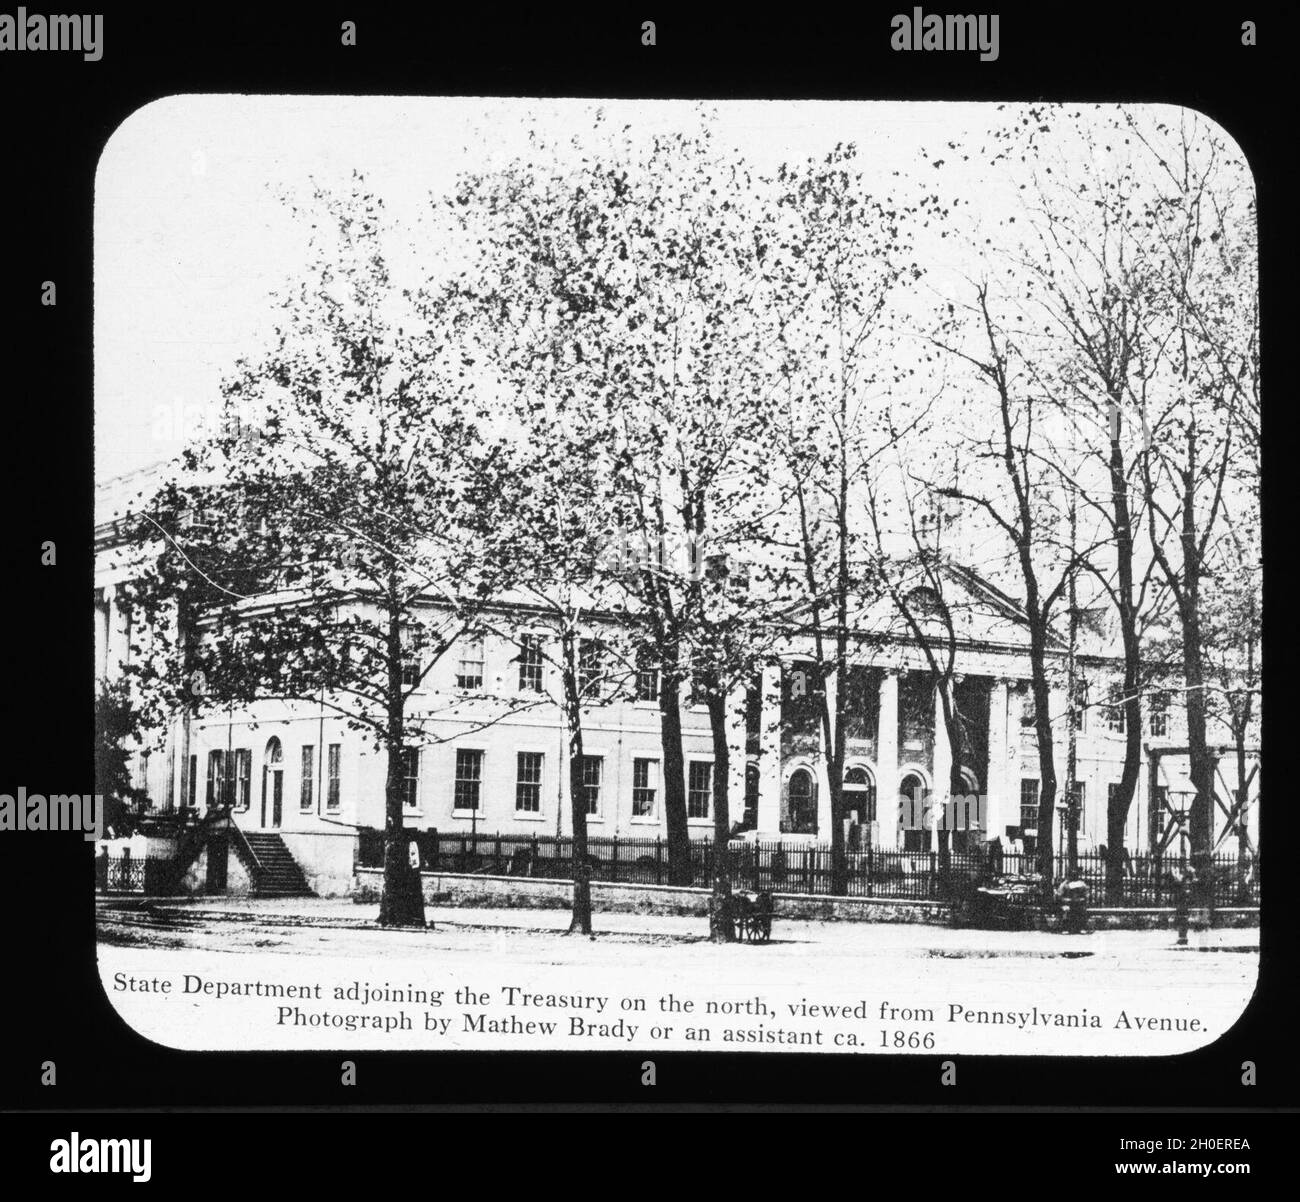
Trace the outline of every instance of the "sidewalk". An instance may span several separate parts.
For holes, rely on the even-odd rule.
[[[842,951],[889,952],[948,958],[971,958],[1013,956],[1052,958],[1083,955],[1136,953],[1144,950],[1258,953],[1259,928],[1221,929],[1189,932],[1187,947],[1179,948],[1173,930],[1128,931],[1108,930],[1077,937],[1038,931],[1002,931],[952,928],[927,924],[784,920],[778,917],[773,927],[773,943],[828,945]],[[315,927],[377,931],[378,903],[358,904],[348,899],[213,897],[209,898],[99,899],[100,906],[128,911],[144,909],[179,926],[226,922],[251,923],[271,927]],[[562,909],[427,907],[426,920],[439,928],[497,930],[542,934],[561,933],[568,929],[570,914]],[[598,937],[695,943],[707,941],[708,925],[704,917],[596,911],[592,922]]]

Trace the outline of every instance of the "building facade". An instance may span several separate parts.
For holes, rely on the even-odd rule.
[[[861,611],[847,682],[827,681],[827,689],[846,688],[845,819],[850,840],[879,848],[924,851],[937,845],[936,819],[946,822],[957,850],[994,837],[1031,849],[1037,836],[1040,777],[1026,631],[1014,602],[966,570],[953,570],[945,603],[960,616],[953,682],[967,747],[961,768],[970,796],[945,812],[928,803],[948,791],[952,751],[925,649],[904,633],[884,602]],[[403,764],[406,826],[448,835],[571,835],[567,745],[557,673],[543,643],[552,635],[526,611],[507,610],[500,636],[460,640],[432,666],[410,664],[412,728],[420,731]],[[384,827],[386,753],[321,700],[317,703],[264,701],[243,709],[178,717],[136,756],[138,780],[157,810],[229,808],[241,830],[277,833],[320,893],[346,893],[351,886],[358,831]],[[730,814],[736,836],[796,843],[830,839],[830,794],[808,634],[793,630],[773,650],[761,673],[733,692],[727,705]],[[665,835],[658,679],[648,671],[584,711],[584,801],[590,835],[653,839]],[[1184,712],[1175,689],[1151,689],[1141,698],[1145,762],[1126,828],[1125,847],[1179,849],[1192,788],[1186,772]],[[1125,746],[1124,710],[1114,703],[1122,664],[1092,651],[1080,657],[1075,756],[1081,850],[1105,844],[1107,799],[1120,780]],[[98,530],[95,595],[97,670],[111,680],[131,656],[132,630],[120,590],[138,562],[107,521]],[[708,712],[686,696],[681,711],[688,823],[692,837],[711,838],[714,755]],[[1065,841],[1068,706],[1063,683],[1050,693],[1059,807],[1054,838]],[[1064,680],[1064,648],[1052,651],[1054,675]],[[1252,809],[1246,820],[1257,847],[1257,819]]]

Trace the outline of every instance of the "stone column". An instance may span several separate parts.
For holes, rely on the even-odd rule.
[[[898,686],[899,676],[897,670],[887,669],[881,678],[879,698],[877,772],[877,798],[878,846],[892,850],[899,844],[897,795],[898,785]]]
[[[1002,677],[990,682],[988,732],[988,778],[984,785],[986,799],[984,821],[986,838],[1003,837],[1012,809],[1012,801],[1008,792],[1010,747],[1008,743],[1010,725],[1009,720],[1009,682]],[[1012,825],[1018,823],[1018,811],[1015,820]]]
[[[111,681],[121,677],[122,669],[129,661],[129,613],[118,603],[116,586],[109,586],[105,591],[109,594],[108,602],[107,654],[106,675]]]
[[[778,838],[780,829],[781,769],[781,669],[779,664],[765,665],[762,672],[762,701],[760,723],[760,754],[759,763],[760,781],[758,811],[758,831],[765,837]]]
[[[933,769],[933,801],[947,803],[950,798],[950,786],[949,781],[952,763],[952,750],[944,718],[940,688],[936,686],[934,700],[934,746]],[[938,827],[932,827],[931,840],[931,850],[938,850]]]
[[[830,842],[832,834],[830,783],[827,766],[831,749],[826,744],[824,727],[818,722],[818,736],[821,752],[816,765],[816,776],[818,780],[817,815],[817,837],[819,841]],[[837,700],[838,681],[835,673],[830,673],[826,679],[825,685],[827,706],[833,729]]]
[[[108,679],[109,634],[110,628],[109,599],[112,592],[108,589],[101,589],[95,597],[95,624],[94,628],[96,677],[101,681]]]
[[[732,828],[743,817],[745,773],[746,766],[745,693],[744,687],[730,691],[727,699],[725,724],[729,757],[728,790],[729,823]]]

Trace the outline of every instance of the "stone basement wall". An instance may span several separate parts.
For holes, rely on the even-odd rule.
[[[1139,909],[1135,908],[1115,909],[1095,908],[1089,911],[1089,926],[1093,929],[1173,929],[1177,926],[1175,910],[1158,908]],[[1218,929],[1259,927],[1260,923],[1260,908],[1222,907],[1215,910],[1213,926]],[[1191,910],[1189,926],[1192,930],[1208,928],[1209,924],[1205,910]]]
[[[571,881],[501,876],[424,873],[422,878],[425,901],[432,905],[455,907],[569,909],[572,904]],[[946,923],[948,907],[935,902],[827,897],[776,893],[774,897],[776,917],[803,919]],[[594,911],[707,917],[710,893],[707,889],[592,881],[592,904]],[[383,870],[358,868],[353,896],[357,902],[374,902],[379,900]]]
[[[421,873],[425,902],[437,906],[482,908],[569,909],[573,901],[570,881],[505,876],[431,873]],[[776,918],[834,921],[866,921],[947,925],[950,913],[945,903],[914,900],[847,898],[776,893],[774,897]],[[708,917],[709,890],[696,888],[593,881],[591,886],[594,911]],[[1173,909],[1092,909],[1089,924],[1092,929],[1171,929],[1176,925]],[[380,900],[382,869],[357,868],[352,894],[357,903],[372,903]],[[1216,928],[1259,926],[1259,909],[1226,908],[1216,911]],[[1204,920],[1193,912],[1192,927],[1205,926]]]

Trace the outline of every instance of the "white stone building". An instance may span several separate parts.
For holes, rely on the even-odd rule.
[[[407,756],[407,826],[448,835],[569,835],[566,739],[554,669],[530,639],[548,638],[545,625],[524,605],[503,602],[499,626],[516,633],[456,644],[423,678],[408,707],[423,718],[424,738]],[[173,722],[156,744],[137,754],[138,778],[156,810],[212,807],[226,799],[241,830],[278,834],[318,893],[345,893],[351,887],[358,829],[383,827],[386,754],[323,704],[270,702]],[[860,839],[882,849],[926,850],[936,837],[919,809],[896,802],[946,788],[951,751],[923,648],[908,636],[887,600],[867,606],[853,620],[861,638],[851,657],[844,805]],[[986,803],[980,830],[956,833],[958,848],[973,839],[1034,840],[1040,771],[1029,694],[1028,636],[1016,603],[967,569],[953,567],[945,576],[945,602],[957,618],[956,694],[968,731],[963,776]],[[792,631],[750,687],[736,690],[729,705],[730,815],[756,838],[795,843],[829,839],[830,803],[820,729],[807,696],[809,636]],[[589,708],[584,717],[589,835],[652,839],[665,835],[659,705],[654,677],[643,673],[626,696]],[[1077,736],[1077,783],[1081,793],[1079,847],[1088,850],[1106,842],[1106,798],[1120,778],[1124,752],[1123,713],[1107,704],[1122,665],[1093,648],[1078,661],[1087,689]],[[1150,691],[1142,700],[1145,761],[1126,830],[1126,846],[1135,853],[1180,835],[1168,818],[1189,796],[1185,756],[1168,755],[1152,775],[1150,751],[1184,746],[1183,710],[1176,689]],[[103,514],[96,530],[96,671],[110,679],[130,655],[130,619],[119,598],[139,553],[122,542],[112,517]],[[693,837],[710,838],[713,753],[707,712],[687,699],[681,709],[689,826]],[[1055,839],[1063,840],[1067,743],[1064,644],[1051,652],[1057,677],[1051,708],[1060,808]],[[1258,846],[1256,806],[1248,818],[1251,840]]]

